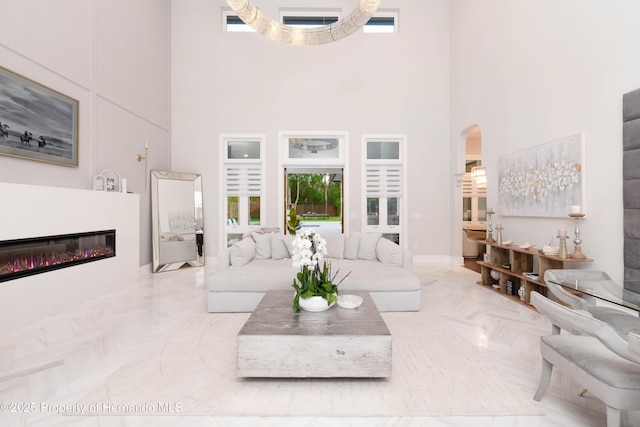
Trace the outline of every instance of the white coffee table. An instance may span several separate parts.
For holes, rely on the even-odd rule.
[[[292,308],[294,291],[268,291],[240,331],[237,337],[237,377],[292,377],[296,378],[317,377],[390,377],[392,368],[392,337],[368,292],[345,292],[363,297],[364,303],[357,309],[345,309],[336,305],[324,312],[294,312]]]

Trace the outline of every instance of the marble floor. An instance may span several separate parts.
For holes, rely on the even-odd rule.
[[[184,417],[169,413],[165,416],[131,417],[88,417],[64,416],[65,405],[73,405],[157,338],[179,327],[182,321],[196,311],[206,311],[206,283],[215,272],[215,265],[158,274],[143,274],[137,282],[129,284],[120,290],[80,305],[70,310],[0,337],[0,426],[50,426],[57,425],[106,426],[353,426],[599,426],[606,425],[605,406],[592,396],[578,397],[580,387],[558,372],[554,372],[551,385],[539,405],[544,416],[429,417]],[[540,367],[537,343],[539,335],[550,328],[548,321],[527,307],[509,300],[477,284],[478,273],[457,266],[423,264],[414,267],[423,282],[437,280],[448,285],[425,288],[432,302],[457,300],[464,294],[464,302],[448,305],[440,314],[445,321],[457,323],[459,328],[466,328],[466,337],[476,344],[477,351],[491,351],[515,385],[533,393],[537,385]]]

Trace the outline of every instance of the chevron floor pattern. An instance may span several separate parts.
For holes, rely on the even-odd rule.
[[[158,274],[143,274],[138,281],[120,290],[83,304],[69,311],[17,330],[0,337],[0,426],[148,426],[386,426],[482,426],[602,426],[606,424],[605,406],[592,396],[578,397],[580,387],[559,373],[555,372],[550,386],[540,404],[544,416],[438,417],[344,417],[340,418],[296,417],[264,417],[248,418],[156,416],[142,417],[73,417],[60,415],[67,405],[77,402],[140,351],[145,346],[176,327],[193,312],[206,310],[206,283],[215,272],[215,265]],[[423,264],[414,266],[429,301],[423,310],[437,310],[450,327],[482,351],[490,351],[514,384],[533,395],[537,385],[540,369],[538,346],[539,335],[549,333],[549,322],[530,309],[507,299],[477,284],[479,277],[477,273],[458,266]],[[519,402],[504,402],[515,405]]]

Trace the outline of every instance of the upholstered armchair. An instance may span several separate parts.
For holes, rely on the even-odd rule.
[[[545,316],[551,321],[555,332],[551,335],[541,337],[540,348],[543,361],[540,383],[533,400],[539,401],[548,387],[554,365],[596,397],[607,405],[607,427],[620,426],[622,410],[640,410],[640,335],[628,333],[628,342],[608,324],[593,317],[588,311],[572,309],[557,303],[534,291],[531,295],[531,303]],[[561,328],[570,333],[560,333]]]
[[[600,306],[595,305],[591,300],[587,300],[581,297],[568,292],[564,287],[559,284],[563,281],[572,283],[577,280],[600,281],[612,281],[606,272],[591,270],[558,270],[550,269],[545,272],[544,279],[547,288],[556,299],[574,309],[589,312],[593,317],[609,324],[620,334],[626,334],[630,332],[640,333],[640,318],[618,309]]]

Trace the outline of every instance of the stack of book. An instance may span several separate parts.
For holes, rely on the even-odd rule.
[[[514,284],[512,280],[507,280],[506,283],[506,290],[507,294],[512,295],[514,295]]]

